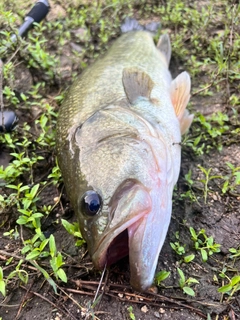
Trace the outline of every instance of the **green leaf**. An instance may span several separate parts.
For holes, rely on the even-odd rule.
[[[229,181],[228,180],[224,182],[222,189],[222,193],[225,194],[228,190]]]
[[[30,192],[30,195],[32,199],[35,197],[40,185],[38,184],[34,186],[33,187]]]
[[[190,277],[189,277],[187,281],[187,283],[199,283],[199,281],[194,278]]]
[[[195,242],[197,239],[197,235],[195,231],[191,226],[189,229],[193,239]]]
[[[10,280],[15,277],[15,276],[18,271],[15,270],[13,271],[8,275],[7,280],[7,281]]]
[[[187,263],[191,262],[193,259],[194,261],[195,255],[193,254],[189,255],[184,257],[184,262]]]
[[[39,256],[39,258],[45,258],[50,256],[48,255],[50,255],[48,251],[42,251]]]
[[[207,320],[212,320],[210,314],[208,312],[207,316]]]
[[[27,260],[34,260],[39,256],[40,252],[37,250],[33,250],[33,251],[29,253],[26,257]]]
[[[227,166],[232,170],[234,170],[234,166],[229,162],[226,162]]]
[[[223,293],[224,293],[228,292],[232,290],[232,285],[231,284],[227,284],[227,285],[221,287],[216,291]]]
[[[29,190],[29,186],[22,186],[20,189],[21,192],[25,190]]]
[[[192,288],[188,287],[183,287],[183,291],[187,294],[194,297],[195,295],[195,293]]]
[[[66,220],[65,219],[61,219],[62,224],[69,234],[70,233],[71,235],[75,235],[74,234],[75,229],[74,231],[74,225],[70,223]]]
[[[36,241],[39,240],[39,234],[37,233],[36,232],[31,240],[31,243],[34,244],[35,244]],[[35,231],[36,231],[36,230],[35,229]]]
[[[42,251],[48,243],[49,241],[49,239],[44,239],[46,240],[43,240],[39,247],[39,250]]]
[[[213,244],[213,238],[211,235],[208,239],[207,237],[207,244],[208,246],[212,246]]]
[[[234,276],[231,280],[231,285],[234,286],[238,283],[240,283],[240,276]]]
[[[56,263],[58,268],[62,266],[64,263],[62,260],[62,255],[59,251],[58,254],[56,258]]]
[[[179,274],[180,278],[179,283],[180,287],[182,288],[185,283],[185,277],[183,271],[181,269],[177,268],[177,270]]]
[[[203,262],[206,262],[208,259],[207,251],[204,249],[199,249],[201,250],[201,254]]]
[[[40,218],[44,216],[42,213],[34,213],[34,215],[33,213],[31,217],[35,219]]]
[[[22,270],[18,273],[18,275],[20,280],[25,284],[29,283],[28,282],[28,273],[26,271]]]
[[[85,242],[85,240],[77,240],[75,244],[75,246],[79,247],[83,245]]]
[[[235,182],[236,185],[239,185],[240,183],[240,172],[235,172],[234,175],[236,177]]]
[[[67,283],[67,277],[65,272],[61,267],[59,270],[58,268],[57,274],[60,279],[64,282]]]
[[[0,280],[0,291],[5,298],[6,295],[6,285],[4,281],[5,280]]]
[[[157,273],[155,278],[158,285],[164,280],[169,277],[170,273],[170,272],[163,270]]]
[[[50,253],[53,258],[55,256],[57,251],[55,241],[55,239],[53,235],[50,235],[49,242]]]
[[[6,185],[6,187],[13,189],[18,190],[18,186],[14,185]]]
[[[58,268],[56,261],[56,257],[52,257],[51,261],[50,259],[50,264],[52,268],[52,270],[55,272],[53,273],[57,272]]]
[[[28,217],[22,216],[18,218],[16,222],[20,225],[23,225],[28,223]]]
[[[28,217],[31,216],[32,212],[31,210],[22,209],[18,209],[18,213],[19,212],[23,214]]]

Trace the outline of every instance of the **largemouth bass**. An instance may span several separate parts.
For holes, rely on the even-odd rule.
[[[168,35],[162,35],[156,47],[151,35],[148,31],[131,31],[120,36],[104,56],[100,58],[83,72],[71,87],[65,100],[60,109],[57,128],[57,156],[67,193],[80,225],[80,229],[85,240],[94,265],[98,269],[103,269],[105,265],[110,265],[129,254],[131,278],[130,282],[134,289],[144,291],[152,284],[160,251],[164,242],[170,221],[172,208],[172,195],[174,186],[178,179],[180,167],[181,136],[189,127],[193,118],[186,109],[190,94],[190,77],[185,71],[173,80],[168,69],[171,52],[171,47]]]

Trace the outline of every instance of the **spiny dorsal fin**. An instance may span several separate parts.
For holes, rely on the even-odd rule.
[[[144,30],[144,26],[140,25],[136,19],[127,17],[121,26],[121,29],[122,33],[126,33],[131,31],[135,31]]]
[[[193,119],[193,115],[189,115],[189,113],[186,109],[186,107],[190,97],[190,92],[191,82],[189,74],[187,72],[183,72],[179,75],[172,81],[171,86],[170,92],[171,96],[171,100],[173,104],[175,111],[175,112],[180,123],[181,132],[182,134],[186,132],[190,126]]]
[[[132,31],[146,30],[146,31],[154,33],[160,28],[160,23],[155,21],[151,22],[144,26],[138,23],[138,22],[136,19],[127,17],[124,21],[121,26],[121,30],[123,34],[124,33]]]
[[[166,59],[167,63],[167,65],[169,65],[171,57],[171,46],[170,39],[168,34],[162,34],[159,39],[157,44],[157,48],[158,48],[160,52],[162,52]]]
[[[125,92],[127,97],[131,104],[132,103],[137,99],[137,98],[141,96],[150,99],[150,95],[153,88],[154,84],[149,75],[142,71],[136,68],[126,68],[123,70],[123,74],[122,79]]]

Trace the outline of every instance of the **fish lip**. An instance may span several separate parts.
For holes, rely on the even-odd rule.
[[[103,269],[106,264],[108,264],[108,258],[107,260],[108,250],[116,237],[126,230],[128,231],[129,228],[134,225],[139,225],[141,222],[143,217],[148,214],[148,211],[144,211],[136,215],[136,216],[129,220],[125,223],[114,229],[110,229],[107,233],[102,239],[92,256],[92,260],[94,265],[97,269]],[[115,261],[117,261],[121,259],[121,258],[117,260]],[[138,224],[136,223],[139,222]]]

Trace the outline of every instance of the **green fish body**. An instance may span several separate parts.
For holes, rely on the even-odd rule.
[[[71,87],[65,100],[60,109],[57,128],[57,156],[67,193],[73,208],[78,218],[82,234],[87,243],[89,252],[96,268],[100,269],[117,261],[123,257],[129,255],[131,278],[130,283],[136,290],[144,291],[152,284],[160,251],[164,242],[170,221],[172,208],[172,192],[179,175],[181,146],[181,136],[189,127],[193,117],[185,110],[190,94],[190,77],[185,71],[173,81],[168,68],[171,52],[170,42],[167,35],[162,35],[156,47],[151,36],[147,31],[132,31],[122,35],[112,46],[107,53],[84,71]]]

